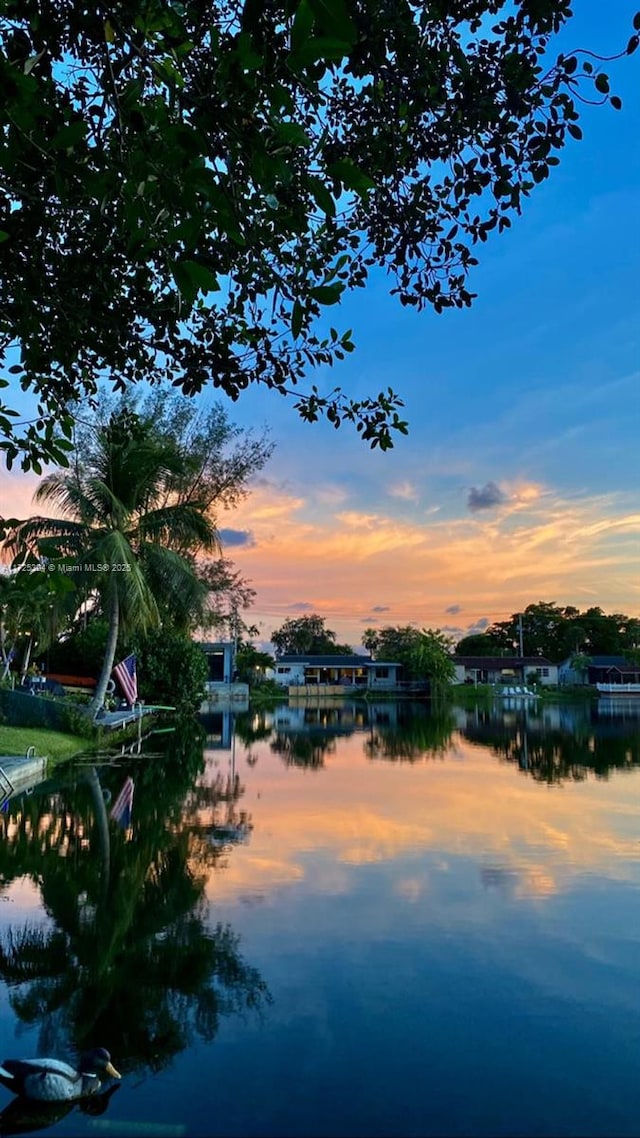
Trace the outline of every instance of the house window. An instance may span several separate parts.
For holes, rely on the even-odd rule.
[[[537,667],[536,672],[539,676],[544,677],[549,677],[549,667]]]
[[[375,669],[375,674],[377,678],[381,679],[385,679],[389,678],[389,669],[386,667],[380,667]]]
[[[277,669],[277,673],[280,674],[286,674],[290,673],[291,669],[290,667],[279,666]]]

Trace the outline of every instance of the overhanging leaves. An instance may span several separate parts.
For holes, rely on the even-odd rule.
[[[388,447],[400,429],[396,403],[319,398],[306,386],[311,370],[338,362],[354,343],[317,331],[323,309],[350,289],[363,286],[373,265],[384,267],[402,304],[436,311],[470,306],[475,246],[507,228],[534,187],[548,176],[569,133],[578,139],[580,89],[618,108],[607,77],[578,51],[544,70],[540,61],[570,14],[570,0],[515,0],[509,19],[496,16],[493,0],[465,6],[454,0],[369,5],[356,0],[243,0],[149,0],[102,9],[29,0],[6,0],[0,16],[0,164],[0,268],[4,298],[0,310],[0,352],[7,368],[19,360],[21,385],[37,395],[37,411],[29,423],[14,422],[13,408],[0,405],[1,447],[10,462],[65,461],[56,421],[68,422],[67,401],[95,394],[98,377],[109,376],[118,391],[140,380],[171,383],[191,395],[213,385],[235,400],[253,382],[296,395],[295,405],[305,420],[327,415],[336,426],[347,418],[370,444]]]

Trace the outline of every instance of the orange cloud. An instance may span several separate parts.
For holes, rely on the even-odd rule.
[[[251,499],[240,508],[240,523],[250,525],[256,537],[255,548],[238,550],[236,559],[259,593],[255,613],[267,632],[279,624],[286,607],[301,595],[329,619],[340,639],[358,644],[363,620],[376,604],[389,607],[388,623],[447,624],[446,609],[454,602],[463,608],[467,623],[484,616],[497,620],[540,598],[581,605],[581,597],[596,598],[605,610],[636,613],[639,587],[635,584],[640,521],[635,502],[623,494],[566,498],[539,484],[525,482],[509,486],[505,502],[491,515],[396,517],[384,512],[341,509],[327,514],[315,509],[313,495],[279,495],[274,505],[279,526],[264,525],[265,505]]]
[[[374,607],[385,606],[385,624],[409,623],[437,627],[451,623],[447,611],[453,603],[463,611],[465,626],[483,617],[498,621],[539,598],[578,605],[598,603],[606,610],[639,614],[640,588],[636,572],[640,533],[640,517],[635,500],[624,493],[566,498],[550,487],[525,479],[501,483],[505,498],[492,512],[447,516],[441,506],[426,511],[408,499],[408,482],[405,502],[398,499],[398,511],[355,508],[345,486],[310,479],[305,487],[276,486],[263,480],[233,514],[234,527],[251,531],[255,544],[233,548],[233,558],[258,593],[251,620],[260,625],[264,640],[291,612],[291,605],[303,601],[324,616],[341,641],[357,646]],[[14,473],[2,480],[3,512],[25,517],[34,510],[31,500],[37,479]]]

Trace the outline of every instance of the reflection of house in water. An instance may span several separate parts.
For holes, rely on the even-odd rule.
[[[544,705],[533,708],[524,706],[518,711],[509,711],[494,707],[490,708],[457,709],[457,727],[464,738],[490,748],[495,754],[517,765],[537,780],[553,784],[567,780],[580,781],[589,777],[606,778],[615,770],[636,770],[640,761],[640,734],[637,729],[638,719],[632,720],[620,715],[603,713],[598,701],[584,703]]]
[[[363,747],[367,758],[412,760],[439,752],[450,738],[453,725],[449,717],[435,716],[425,704],[407,701],[370,703],[348,702],[335,703],[328,701],[311,704],[291,704],[276,709],[271,715],[270,748],[289,764],[314,770],[323,767],[325,758],[336,750],[336,739],[358,733],[367,737]]]
[[[597,721],[603,723],[609,720],[614,721],[619,720],[635,722],[640,727],[640,699],[617,698],[613,696],[605,696],[601,695],[596,706]]]
[[[515,725],[525,722],[529,729],[557,729],[571,731],[592,722],[589,704],[579,703],[555,703],[540,701],[533,704],[514,701],[502,701],[490,707],[481,707],[467,708],[455,706],[453,710],[456,726],[463,730],[474,725],[488,724]]]
[[[233,714],[230,708],[213,710],[201,715],[200,719],[206,732],[206,749],[220,749],[229,750],[232,744],[233,730]]]
[[[205,752],[228,751],[228,766],[226,772],[222,770],[219,757],[215,757],[213,765],[216,772],[214,777],[209,773],[205,787],[200,787],[200,793],[206,792],[209,798],[208,808],[202,822],[208,843],[219,851],[231,846],[247,843],[254,826],[247,810],[238,810],[237,804],[245,791],[236,768],[236,747],[234,725],[235,714],[228,707],[200,717],[206,732]],[[218,815],[222,807],[222,816]]]
[[[238,844],[247,844],[253,827],[246,812],[241,812],[237,819],[231,818],[216,824],[209,830],[208,839],[212,845],[221,847]]]
[[[372,703],[346,702],[336,703],[328,700],[315,702],[311,704],[295,703],[279,706],[267,715],[266,721],[279,731],[291,731],[330,730],[332,734],[349,734],[355,731],[365,729],[373,725],[396,725],[398,721],[398,705],[394,703]]]

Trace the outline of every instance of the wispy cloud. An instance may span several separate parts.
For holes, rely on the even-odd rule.
[[[404,480],[388,486],[388,494],[392,497],[409,501],[418,501],[418,490],[409,480]]]

